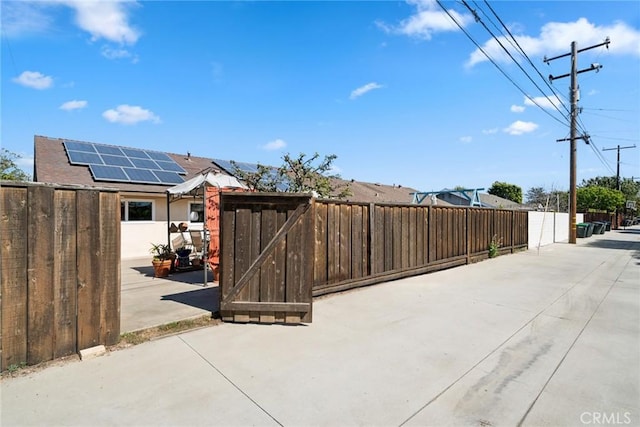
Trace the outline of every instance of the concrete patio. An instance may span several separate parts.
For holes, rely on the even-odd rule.
[[[206,283],[205,287],[204,270],[200,270],[172,273],[168,278],[155,278],[150,257],[123,260],[121,266],[121,333],[131,332],[182,320],[198,317],[218,311],[219,302],[218,289],[218,284],[214,279],[212,271],[207,270]]]

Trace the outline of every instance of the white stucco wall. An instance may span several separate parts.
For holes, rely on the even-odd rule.
[[[529,242],[528,246],[530,249],[558,242],[564,242],[568,241],[569,227],[569,213],[541,212],[530,211],[528,216],[529,220],[528,238]],[[576,215],[576,223],[582,222],[584,216],[581,212]]]

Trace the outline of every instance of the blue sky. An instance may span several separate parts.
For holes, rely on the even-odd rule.
[[[578,54],[578,69],[601,63],[601,71],[580,73],[580,127],[593,138],[590,146],[578,141],[578,180],[616,174],[616,152],[601,149],[640,143],[640,3],[636,1],[467,1],[480,19],[478,23],[463,2],[405,1],[310,2],[300,1],[213,2],[10,1],[2,0],[1,147],[22,155],[21,166],[31,174],[34,135],[48,136],[266,164],[279,165],[283,153],[337,154],[336,170],[343,178],[408,186],[425,192],[450,187],[489,188],[495,180],[520,185],[525,193],[530,187],[569,189],[569,143],[555,140],[568,137],[569,78],[555,80],[549,87],[546,77],[570,72],[569,57],[543,63],[543,58],[568,53],[574,40],[581,49],[611,39],[609,49],[602,47]],[[640,148],[621,150],[621,176],[640,176]],[[500,39],[511,32],[535,68],[507,42],[503,42],[526,74],[503,52],[483,23]],[[478,49],[480,45],[502,72]]]

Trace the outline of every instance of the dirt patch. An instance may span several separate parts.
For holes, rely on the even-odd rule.
[[[149,341],[177,334],[182,332],[194,330],[217,325],[223,322],[216,316],[205,315],[196,318],[173,322],[166,324],[138,331],[125,333],[120,336],[120,340],[117,344],[107,347],[108,352],[118,351],[124,349]],[[22,364],[10,366],[0,374],[2,379],[26,376],[54,366],[61,366],[73,362],[81,361],[79,355],[75,354],[34,365],[30,365]]]
[[[125,333],[121,335],[119,343],[113,346],[108,347],[108,351],[115,351],[155,339],[172,335],[186,331],[218,325],[222,322],[219,318],[206,315],[201,317],[173,322],[155,327],[149,328],[143,330]]]

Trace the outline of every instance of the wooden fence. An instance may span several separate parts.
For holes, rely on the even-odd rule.
[[[221,254],[221,312],[224,320],[248,321],[276,321],[288,318],[311,322],[311,297],[479,261],[489,257],[489,247],[492,241],[497,243],[501,254],[528,249],[528,212],[462,207],[436,207],[409,205],[369,204],[316,200],[303,196],[245,194],[222,194],[221,238],[223,242]]]
[[[0,191],[0,370],[25,363],[30,365],[72,354],[99,344],[110,345],[118,342],[120,330],[120,196],[117,191],[86,189],[35,184],[3,182]]]
[[[493,239],[497,243],[501,254],[527,249],[528,243],[528,225],[527,212],[481,208],[345,203],[323,200],[316,203],[315,211],[316,219],[315,259],[313,297],[334,292],[478,261],[489,257],[489,247]]]

